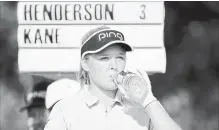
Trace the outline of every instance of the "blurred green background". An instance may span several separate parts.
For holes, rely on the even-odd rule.
[[[219,2],[188,2],[165,2],[165,16],[164,39],[167,55],[167,68],[165,74],[157,74],[150,76],[153,88],[154,95],[158,98],[170,114],[184,130],[218,130],[219,88]],[[17,42],[17,2],[0,2],[0,130],[22,130],[26,129],[26,113],[19,113],[19,108],[25,104],[23,100],[25,91],[35,83],[45,79],[45,78],[37,76],[33,76],[18,73],[17,62],[18,47]],[[51,74],[45,74],[45,77],[49,77],[57,80],[62,74]],[[74,79],[76,75],[69,75],[67,76]]]

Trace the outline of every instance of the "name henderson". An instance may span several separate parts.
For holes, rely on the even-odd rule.
[[[24,7],[24,19],[27,20],[33,20],[40,21],[53,20],[57,21],[64,20],[74,21],[75,20],[114,20],[114,4],[25,4]]]

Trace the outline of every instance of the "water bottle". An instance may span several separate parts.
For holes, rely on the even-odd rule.
[[[120,72],[116,79],[117,84],[122,86],[126,92],[127,95],[132,99],[138,102],[143,103],[148,93],[147,83],[145,79],[142,77],[134,73],[127,72],[121,71],[123,72]]]

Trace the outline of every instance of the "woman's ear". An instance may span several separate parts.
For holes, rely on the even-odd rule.
[[[81,61],[81,65],[83,69],[83,70],[88,71],[89,71],[89,68],[87,64],[87,58],[84,57]]]

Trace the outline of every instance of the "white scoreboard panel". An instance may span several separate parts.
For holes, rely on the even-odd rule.
[[[68,2],[19,2],[17,10],[18,22],[18,44],[19,48],[18,61],[19,69],[20,73],[36,74],[56,78],[66,77],[70,76],[79,70],[80,57],[80,53],[79,51],[81,38],[88,30],[104,25],[116,29],[124,33],[127,42],[134,47],[134,52],[128,54],[127,68],[145,68],[146,71],[150,73],[165,73],[166,69],[166,53],[163,41],[164,13],[164,2],[140,1],[72,1]]]

